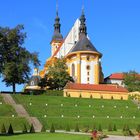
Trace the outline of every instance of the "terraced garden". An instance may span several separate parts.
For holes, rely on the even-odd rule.
[[[92,99],[87,99],[71,98],[67,98],[56,96],[36,95],[37,96],[25,95],[13,95],[14,99],[15,98],[16,102],[23,104],[31,116],[33,116],[38,117],[40,121],[44,124],[47,129],[50,129],[50,127],[52,123],[54,124],[56,129],[64,129],[69,125],[71,129],[74,129],[76,124],[78,124],[81,130],[85,129],[85,128],[89,127],[90,129],[99,127],[100,124],[103,129],[108,129],[109,124],[113,125],[115,124],[117,128],[122,130],[123,126],[128,123],[130,129],[136,129],[137,125],[140,124],[140,109],[130,100],[126,101],[120,100],[114,100]]]
[[[27,122],[24,118],[18,117],[14,109],[9,105],[5,104],[1,95],[0,96],[0,129],[3,123],[6,127],[8,130],[8,128],[10,124],[11,123],[15,131],[16,130],[22,130],[23,128],[23,124],[26,124],[29,129],[29,126]]]

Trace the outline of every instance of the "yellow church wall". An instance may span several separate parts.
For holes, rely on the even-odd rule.
[[[70,98],[71,97],[79,98],[81,95],[81,98],[92,98],[90,97],[97,99],[108,99],[123,100],[128,100],[128,93],[124,92],[125,93],[121,92],[117,92],[105,91],[92,91],[82,90],[78,90],[64,89],[64,97],[68,97],[70,94]]]

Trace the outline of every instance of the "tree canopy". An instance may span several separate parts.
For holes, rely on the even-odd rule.
[[[53,64],[48,67],[47,73],[44,78],[42,78],[39,84],[39,86],[43,87],[42,88],[47,86],[48,87],[50,88],[48,89],[59,89],[59,90],[63,89],[67,82],[69,81],[73,82],[73,78],[71,77],[67,71],[67,67],[65,59],[64,58],[62,59],[57,59]]]
[[[124,83],[127,89],[131,92],[136,91],[140,91],[140,75],[138,75],[138,73],[134,71],[130,71],[126,73],[124,73]]]
[[[31,53],[24,47],[23,46],[26,36],[26,33],[25,33],[21,31],[25,28],[24,27],[23,25],[18,25],[14,28],[10,29],[9,27],[5,27],[5,28],[0,27],[0,73],[3,79],[3,82],[5,82],[7,86],[13,86],[13,92],[15,92],[15,85],[24,83],[28,81],[30,72],[30,64],[32,64],[35,66],[39,66],[40,63],[38,59],[38,55],[36,52],[32,53]]]

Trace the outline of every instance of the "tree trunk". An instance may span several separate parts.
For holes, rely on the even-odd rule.
[[[16,85],[17,84],[13,83],[13,94],[17,93],[16,92]]]

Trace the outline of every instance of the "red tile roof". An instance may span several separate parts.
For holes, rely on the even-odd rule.
[[[116,85],[100,84],[99,85],[89,84],[82,84],[72,83],[68,83],[65,87],[65,89],[69,89],[80,90],[88,90],[99,91],[103,91],[118,92],[128,92],[128,90],[126,88]]]
[[[113,79],[122,80],[124,79],[124,74],[122,73],[113,73],[115,74],[111,74],[109,77],[109,79]]]
[[[114,73],[112,74],[106,78],[105,79],[109,78],[110,79],[120,80],[124,80],[124,73]],[[140,74],[137,74],[138,77],[140,77]]]

